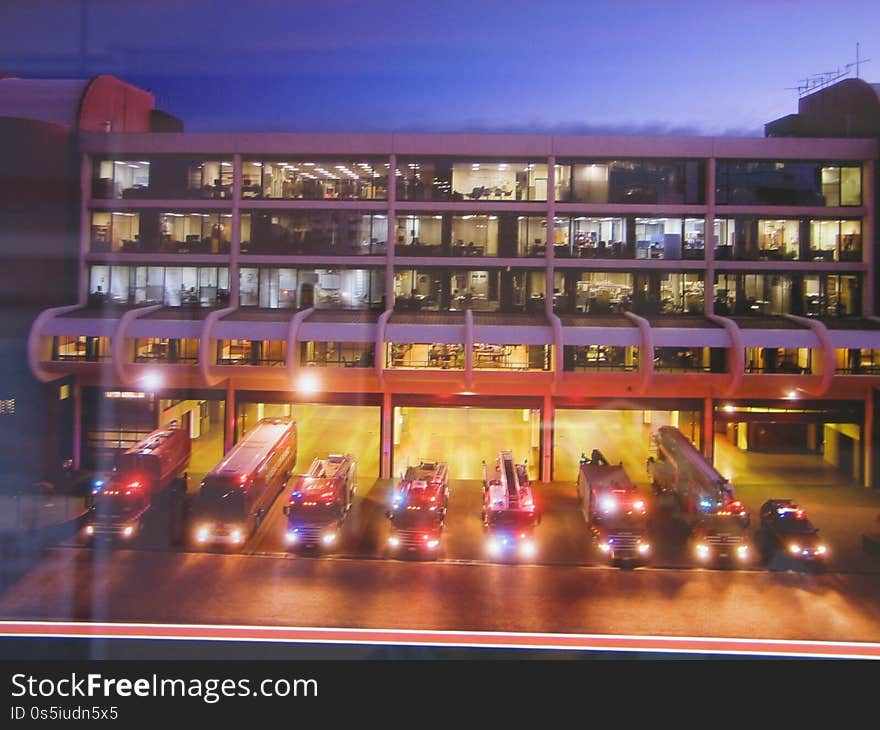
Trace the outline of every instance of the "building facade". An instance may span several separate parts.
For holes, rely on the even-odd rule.
[[[573,479],[578,423],[636,413],[643,423],[672,422],[685,429],[711,459],[719,436],[743,451],[818,453],[856,483],[874,485],[874,391],[880,380],[880,319],[875,318],[876,139],[597,137],[578,136],[81,133],[81,203],[77,300],[42,311],[29,331],[28,358],[32,372],[50,388],[64,389],[74,403],[69,425],[72,458],[82,467],[99,467],[158,423],[179,419],[206,445],[205,462],[216,461],[261,414],[291,413],[312,432],[327,426],[330,412],[356,440],[365,474],[388,477],[419,454],[408,440],[423,429],[436,432],[435,448],[453,453],[468,435],[443,424],[469,412],[508,411],[512,438],[528,450],[535,477]]]

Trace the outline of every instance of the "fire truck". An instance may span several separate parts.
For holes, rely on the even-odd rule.
[[[748,512],[742,502],[735,498],[732,485],[713,468],[686,437],[676,427],[662,426],[653,437],[657,450],[657,458],[649,457],[647,466],[654,490],[677,522],[682,525],[690,539],[696,558],[702,562],[724,559],[745,562],[750,556],[745,531],[750,521]]]
[[[258,422],[212,471],[207,474],[201,484],[197,505],[194,535],[197,545],[220,544],[240,547],[256,531],[278,495],[284,488],[297,459],[297,427],[295,422],[280,418],[264,418]]]
[[[449,492],[447,466],[445,462],[423,460],[416,466],[409,466],[392,492],[390,509],[385,513],[391,525],[387,545],[391,551],[404,550],[434,555],[438,552],[448,504]]]
[[[156,430],[120,455],[112,473],[93,482],[92,505],[85,530],[88,537],[131,539],[142,531],[147,514],[159,504],[161,498],[169,497],[170,514],[180,516],[186,491],[186,471],[191,451],[191,442],[188,432],[173,425]]]
[[[598,449],[594,449],[589,458],[582,454],[578,475],[577,487],[582,513],[600,551],[616,562],[631,563],[646,561],[651,551],[651,544],[648,535],[648,515],[646,501],[630,480],[622,464],[611,464]]]
[[[289,547],[303,546],[308,547],[320,545],[330,546],[335,543],[344,520],[350,509],[356,486],[356,462],[350,454],[331,454],[325,459],[316,458],[312,463],[307,473],[296,477],[284,512],[287,516],[286,541]]]
[[[540,521],[530,483],[526,463],[516,464],[511,451],[501,451],[497,459],[494,476],[490,474],[484,461],[483,466],[483,501],[482,520],[487,537],[487,550],[492,557],[517,554],[525,558],[533,558],[537,551],[534,535],[534,527]]]

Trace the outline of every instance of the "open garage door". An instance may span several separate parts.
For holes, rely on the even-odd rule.
[[[862,479],[863,470],[862,417],[860,404],[838,401],[833,404],[817,402],[807,403],[728,403],[715,407],[715,466],[738,485],[777,485],[789,491],[797,486],[824,485],[849,485]]]
[[[380,443],[381,415],[379,406],[293,403],[243,402],[238,405],[237,420],[238,439],[264,417],[276,417],[293,418],[297,421],[299,442],[296,468],[298,472],[306,470],[315,458],[325,458],[330,453],[352,453],[356,459],[359,478],[377,478],[380,472]]]
[[[646,462],[649,455],[651,433],[661,426],[670,425],[677,427],[690,439],[699,444],[700,430],[700,413],[696,411],[658,410],[615,410],[558,408],[555,415],[554,430],[554,480],[576,482],[580,456],[597,448],[612,462],[622,462],[633,483],[647,483]]]
[[[530,478],[539,478],[541,433],[539,409],[481,408],[460,406],[438,407],[399,406],[394,408],[394,431],[393,472],[395,476],[409,464],[416,464],[422,459],[447,461],[451,479],[482,479],[482,461],[493,464],[500,450],[511,450],[517,462],[528,459]]]

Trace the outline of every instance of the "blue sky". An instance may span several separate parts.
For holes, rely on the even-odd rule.
[[[71,77],[110,72],[156,93],[158,107],[183,118],[189,131],[266,130],[652,132],[714,134],[762,134],[762,123],[796,110],[798,81],[812,74],[834,70],[854,60],[857,40],[865,58],[877,55],[880,3],[859,1],[828,3],[771,0],[728,3],[630,0],[626,2],[451,0],[440,2],[245,0],[238,2],[195,0],[132,2],[125,0],[5,0],[0,7],[0,71],[26,76]],[[863,68],[862,78],[880,79],[880,56]]]

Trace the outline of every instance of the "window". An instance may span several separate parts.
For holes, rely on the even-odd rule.
[[[654,367],[657,372],[675,373],[702,372],[724,372],[726,368],[725,350],[721,348],[692,348],[681,346],[677,347],[654,347]]]
[[[325,200],[330,199],[379,200],[387,198],[387,164],[382,160],[372,159],[344,160],[315,158],[310,160],[258,161],[243,161],[242,180],[242,197],[247,198]]]
[[[140,250],[140,214],[132,212],[93,211],[91,215],[91,252],[128,252]]]
[[[716,202],[720,205],[756,204],[763,205],[843,206],[861,206],[861,166],[850,164],[844,165],[811,161],[719,160],[716,172]]]
[[[90,299],[95,304],[107,303],[120,305],[163,304],[167,306],[196,306],[211,307],[220,305],[228,301],[228,267],[113,266],[93,265],[90,271]]]
[[[857,274],[717,274],[716,278],[715,295],[715,313],[720,314],[732,314],[736,316],[774,315],[789,314],[812,317],[828,318],[858,316],[861,311],[861,277]]]
[[[381,309],[384,305],[384,277],[380,269],[342,269],[249,268],[244,266],[240,271],[240,306],[258,306],[264,308],[281,308],[302,309],[310,307],[321,309]]]
[[[564,370],[576,372],[611,371],[618,371],[625,372],[638,370],[638,347],[624,346],[587,345],[589,346],[564,346]]]
[[[856,262],[862,261],[861,221],[856,220],[815,220],[810,220],[810,258],[814,260]]]
[[[811,374],[812,349],[804,348],[746,348],[745,355],[745,369],[747,373],[754,373]]]
[[[339,255],[364,255],[384,253],[387,237],[387,215],[354,211],[252,211],[242,216],[241,245],[242,252],[256,254]]]
[[[401,158],[395,173],[398,201],[458,200],[511,202],[512,201],[536,201],[547,200],[547,165],[538,161],[498,160],[478,160],[464,161],[439,158],[429,159]]]
[[[145,160],[96,160],[93,169],[93,198],[134,199],[160,199],[193,198],[228,199],[232,193],[233,169],[231,160],[204,160],[168,155]]]
[[[194,364],[198,362],[198,339],[152,338],[146,338],[134,340],[134,362],[154,362],[174,364]]]
[[[217,342],[217,365],[283,366],[285,362],[286,350],[286,342],[281,341],[239,340],[222,340]]]
[[[93,170],[92,196],[96,198],[110,198],[117,199],[125,197],[138,197],[140,193],[147,191],[150,185],[150,162],[145,160],[95,160]]]
[[[65,336],[53,337],[52,359],[58,361],[74,361],[97,362],[110,359],[110,340],[106,337],[82,336],[73,337]]]
[[[657,204],[671,203],[686,204],[699,204],[704,202],[704,162],[695,160],[613,160],[566,163],[557,165],[556,182],[556,199],[561,202],[572,202],[604,204],[608,203]]]
[[[372,368],[374,364],[374,345],[367,343],[339,342],[301,342],[301,366]]]

